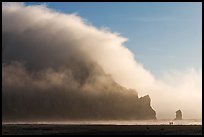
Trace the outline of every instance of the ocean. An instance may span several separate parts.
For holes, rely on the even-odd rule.
[[[52,124],[75,125],[169,125],[170,122],[173,122],[173,125],[202,125],[202,119],[191,119],[177,120],[163,119],[160,119],[156,120],[100,120],[94,121],[96,120],[80,121],[53,121],[47,122],[40,121],[36,122],[4,122],[1,124]]]

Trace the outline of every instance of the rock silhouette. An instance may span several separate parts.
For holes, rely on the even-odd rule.
[[[42,121],[61,120],[135,120],[139,119],[143,120],[150,119],[156,119],[156,112],[152,109],[150,96],[138,97],[137,91],[123,87],[117,83],[108,75],[102,70],[100,66],[95,63],[85,64],[82,62],[78,63],[74,60],[72,60],[72,66],[67,66],[68,71],[63,71],[64,73],[56,71],[49,71],[49,75],[52,76],[57,73],[64,75],[64,79],[65,85],[62,80],[59,86],[51,82],[47,82],[46,75],[42,72],[40,77],[37,72],[35,73],[23,71],[22,66],[14,65],[12,70],[12,66],[4,66],[2,71],[3,75],[3,93],[2,91],[3,101],[2,118],[4,122],[12,121],[37,121],[44,120]],[[21,81],[21,83],[28,83],[18,87],[15,85],[11,85],[7,79],[8,75],[12,78],[16,77],[16,81]],[[29,80],[25,81],[16,70],[20,70],[21,74],[27,76]],[[43,83],[46,88],[43,88],[33,83],[36,81],[39,83]],[[75,66],[82,71],[76,71]],[[72,76],[72,81],[68,80]],[[77,86],[76,86],[72,83],[77,83]],[[68,72],[71,72],[71,76]]]
[[[181,110],[177,110],[176,112],[176,116],[175,120],[182,120],[182,114]]]

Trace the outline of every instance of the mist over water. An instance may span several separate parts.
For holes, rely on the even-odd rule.
[[[89,24],[80,17],[74,14],[67,14],[59,13],[47,8],[45,5],[31,6],[24,6],[23,4],[13,3],[8,4],[2,3],[2,46],[3,44],[2,77],[3,113],[5,117],[10,116],[11,112],[16,112],[25,114],[32,119],[33,115],[40,115],[43,111],[44,115],[52,111],[57,116],[57,112],[65,111],[72,119],[76,115],[88,116],[91,120],[93,114],[95,118],[102,118],[99,114],[109,115],[110,113],[114,117],[133,117],[134,113],[131,107],[135,107],[135,99],[139,96],[149,94],[151,98],[151,105],[157,113],[157,118],[163,118],[174,119],[176,109],[181,109],[183,113],[183,118],[201,118],[202,114],[202,69],[197,70],[193,68],[181,72],[177,71],[166,72],[160,79],[156,79],[150,70],[145,69],[141,63],[134,59],[134,54],[128,49],[124,45],[128,39],[123,37],[116,33],[94,27]],[[122,107],[124,111],[117,113]],[[18,115],[14,115],[13,118],[18,118]],[[131,106],[128,110],[125,106]],[[63,118],[65,114],[59,116]],[[103,108],[107,108],[105,112]]]
[[[174,125],[202,125],[202,121],[201,119],[197,119],[181,120],[175,120],[177,121],[170,119],[167,119],[163,120],[133,120],[129,121],[125,120],[108,120],[102,121],[104,120],[99,120],[79,121],[58,121],[42,122],[43,121],[38,122],[34,121],[35,122],[6,122],[2,124],[51,124],[56,125],[54,124],[65,125],[169,125],[169,122],[173,122]]]

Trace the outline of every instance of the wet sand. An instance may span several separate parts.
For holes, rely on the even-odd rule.
[[[82,135],[86,134],[91,135],[202,135],[202,125],[68,125],[36,124],[2,124],[2,135]]]

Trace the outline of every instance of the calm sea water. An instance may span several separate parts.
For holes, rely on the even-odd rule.
[[[169,125],[169,122],[173,122],[173,125],[202,125],[202,120],[200,119],[189,119],[187,120],[140,120],[122,121],[118,121],[114,120],[108,121],[60,121],[42,122],[14,122],[16,123],[10,122],[5,122],[1,124],[63,124],[80,125]]]

